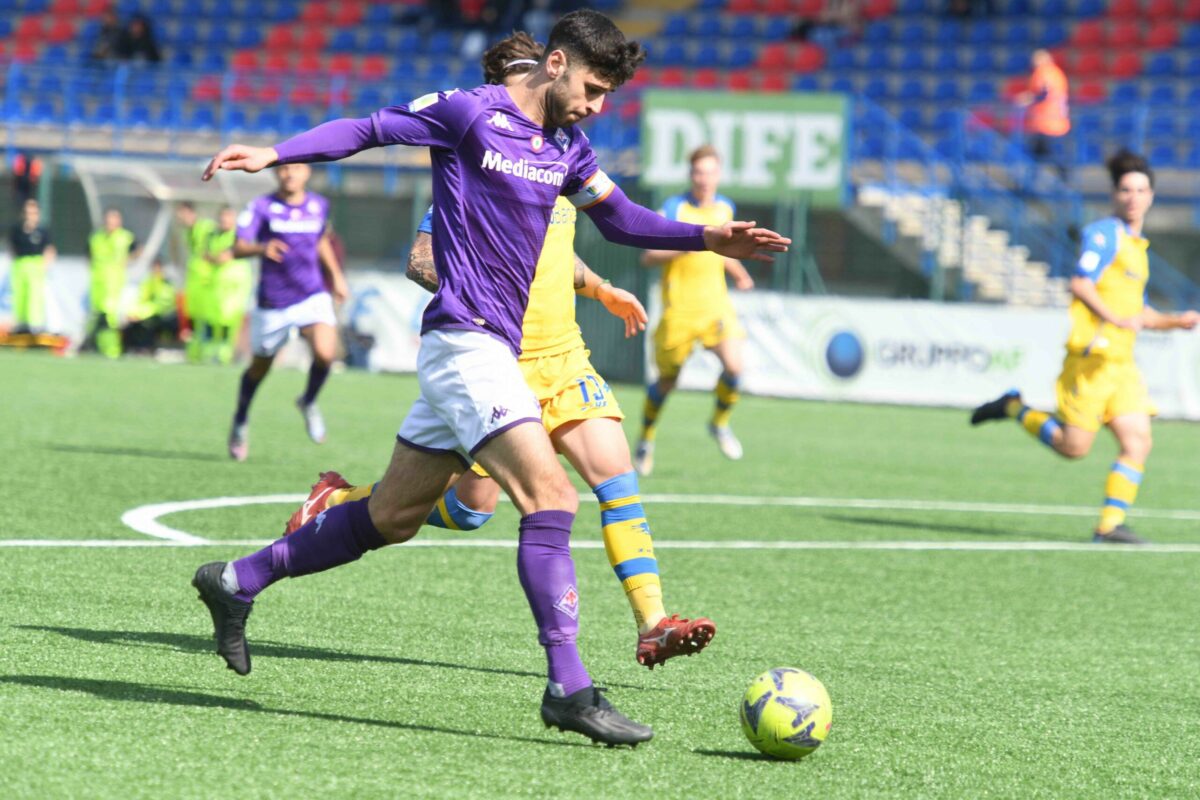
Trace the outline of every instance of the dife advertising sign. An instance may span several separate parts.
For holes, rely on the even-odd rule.
[[[641,123],[643,164],[641,180],[644,187],[673,191],[687,188],[690,152],[704,144],[712,144],[723,157],[722,193],[738,201],[774,201],[795,192],[809,194],[815,205],[841,206],[846,172],[847,97],[831,94],[688,92],[649,90],[643,94]]]

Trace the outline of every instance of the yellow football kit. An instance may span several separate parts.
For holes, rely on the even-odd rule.
[[[708,251],[684,253],[664,264],[661,282],[663,315],[655,333],[656,362],[660,374],[670,377],[677,375],[697,343],[710,349],[726,339],[744,337],[745,333],[737,318],[728,294],[725,276],[725,257]],[[721,225],[734,219],[734,204],[720,194],[708,205],[698,205],[688,192],[668,199],[660,211],[667,219],[705,225]]]
[[[1076,298],[1069,308],[1071,326],[1063,369],[1056,386],[1060,418],[1066,423],[1094,432],[1117,416],[1134,413],[1157,413],[1133,357],[1136,333],[1101,321],[1086,305]],[[1149,271],[1146,239],[1133,235],[1121,221],[1115,218],[1106,218],[1085,227],[1083,249],[1075,274],[1093,280],[1104,303],[1119,318],[1131,318],[1142,314]]]

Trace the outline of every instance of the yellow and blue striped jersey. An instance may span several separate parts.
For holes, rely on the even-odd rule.
[[[686,252],[664,264],[661,285],[664,314],[701,315],[718,313],[730,305],[725,277],[725,257],[709,251]],[[727,198],[718,194],[711,203],[701,205],[687,192],[669,198],[659,213],[670,220],[706,225],[722,225],[734,219],[736,206]]]
[[[1121,220],[1111,217],[1090,224],[1083,230],[1083,247],[1074,274],[1093,281],[1106,307],[1118,318],[1128,318],[1140,315],[1145,307],[1145,293],[1149,274],[1148,239],[1133,235]],[[1077,297],[1068,308],[1071,328],[1067,344],[1068,353],[1080,355],[1101,355],[1110,360],[1132,361],[1136,332],[1104,323]]]

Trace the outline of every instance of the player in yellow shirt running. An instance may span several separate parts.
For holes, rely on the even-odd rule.
[[[1082,252],[1070,283],[1074,298],[1069,309],[1071,325],[1065,361],[1057,383],[1058,412],[1056,416],[1027,407],[1016,389],[975,409],[970,420],[974,426],[988,420],[1015,418],[1026,430],[1063,457],[1076,460],[1087,455],[1101,426],[1108,426],[1121,449],[1106,482],[1105,501],[1092,540],[1098,542],[1144,544],[1125,524],[1126,514],[1135,501],[1152,443],[1150,417],[1156,413],[1133,355],[1138,330],[1193,329],[1200,321],[1200,313],[1191,310],[1178,314],[1163,314],[1145,304],[1145,289],[1149,274],[1147,240],[1143,235],[1144,218],[1154,199],[1152,170],[1144,158],[1123,150],[1107,162],[1113,186],[1113,215],[1084,228]]]
[[[715,409],[708,428],[723,455],[732,460],[741,460],[744,450],[729,425],[732,408],[739,398],[745,333],[732,306],[726,284],[726,273],[731,277],[737,290],[750,290],[755,283],[740,261],[713,252],[645,251],[642,261],[645,266],[664,265],[661,283],[662,317],[654,334],[658,380],[648,386],[644,408],[643,425],[636,451],[635,466],[640,475],[649,475],[653,469],[656,428],[663,404],[676,384],[680,372],[697,343],[717,355],[723,370],[715,388]],[[734,203],[717,192],[720,176],[719,153],[710,145],[701,146],[690,155],[690,191],[669,198],[659,213],[676,221],[719,225],[734,219]]]
[[[560,196],[553,210],[524,315],[519,366],[542,406],[542,420],[557,451],[563,454],[592,489],[600,505],[603,536],[608,559],[625,592],[638,627],[637,661],[651,669],[672,657],[700,652],[717,632],[714,624],[706,618],[686,619],[665,612],[652,539],[621,421],[624,417],[606,381],[594,370],[575,318],[575,294],[595,299],[624,321],[627,337],[645,329],[646,313],[635,296],[600,279],[573,252],[576,210],[570,201]],[[499,500],[500,486],[477,464],[466,470],[438,502],[425,523],[453,530],[476,530],[490,519]],[[537,62],[542,47],[520,32],[504,40],[483,55],[484,72],[489,84],[521,79]],[[287,533],[295,531],[327,508],[371,495],[374,485],[351,486],[336,472],[323,472],[305,504],[288,520]],[[410,254],[408,276],[429,291],[437,290],[438,280],[433,259],[431,214],[426,215]]]

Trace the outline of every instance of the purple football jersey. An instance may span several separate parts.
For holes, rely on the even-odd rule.
[[[237,238],[247,241],[264,244],[274,238],[284,242],[288,248],[280,263],[262,257],[257,301],[260,308],[281,308],[296,304],[315,294],[327,291],[318,256],[318,244],[328,225],[329,205],[327,198],[309,191],[300,203],[291,206],[274,194],[261,196],[249,203],[238,218]]]

